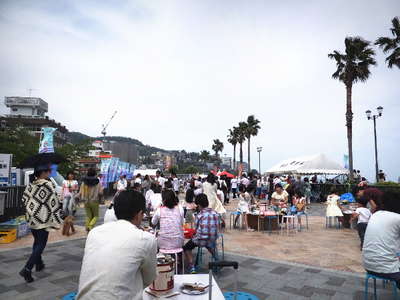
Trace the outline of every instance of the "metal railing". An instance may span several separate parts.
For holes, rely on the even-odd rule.
[[[5,204],[4,209],[4,214],[0,216],[0,222],[5,222],[10,220],[11,219],[25,214],[25,206],[23,205],[22,198],[23,193],[25,189],[25,186],[9,186],[7,187],[0,187],[0,191],[6,192]]]

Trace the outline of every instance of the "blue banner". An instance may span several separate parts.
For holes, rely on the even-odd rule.
[[[39,153],[54,153],[54,141],[53,143],[54,137],[54,132],[58,129],[50,127],[45,127],[43,128],[42,129],[42,134],[39,149]]]

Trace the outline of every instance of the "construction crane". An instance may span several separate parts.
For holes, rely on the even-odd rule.
[[[117,112],[118,111],[115,111],[110,119],[107,123],[102,125],[102,129],[101,133],[105,139],[106,134],[106,130],[108,127],[111,121],[112,121],[115,116]]]

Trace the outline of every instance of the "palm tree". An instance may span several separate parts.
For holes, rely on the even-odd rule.
[[[213,142],[212,149],[215,153],[216,158],[219,159],[219,157],[218,153],[222,151],[224,147],[223,143],[218,139],[214,139]]]
[[[254,115],[250,115],[249,117],[248,115],[246,126],[245,135],[247,139],[248,145],[248,172],[249,174],[251,170],[250,161],[250,150],[251,136],[255,136],[258,134],[258,130],[261,128],[258,124],[261,122],[257,119],[255,119]]]
[[[237,140],[240,147],[239,157],[240,161],[240,166],[243,162],[243,151],[242,146],[246,138],[245,132],[247,127],[247,123],[245,122],[239,122],[239,126],[237,128]]]
[[[204,161],[206,162],[207,161],[210,159],[210,152],[206,150],[202,150],[200,153],[199,158]]]
[[[390,29],[394,37],[393,39],[388,37],[380,37],[375,41],[375,45],[377,45],[381,48],[383,48],[383,52],[386,53],[392,50],[392,52],[386,59],[389,68],[392,68],[393,66],[394,65],[400,68],[400,22],[399,17],[394,17],[392,21],[393,28]]]
[[[328,57],[336,61],[337,70],[332,75],[333,78],[343,82],[346,87],[346,121],[348,145],[349,161],[350,179],[353,180],[353,164],[352,141],[352,121],[353,117],[352,108],[352,86],[359,81],[364,82],[369,78],[370,74],[369,66],[376,65],[376,62],[374,58],[375,52],[370,46],[370,42],[366,41],[359,37],[345,37],[345,55],[336,50],[329,54]]]
[[[229,134],[227,137],[229,143],[232,144],[233,148],[233,168],[235,171],[236,167],[236,146],[238,142],[237,135],[238,137],[238,128],[236,127],[231,128],[233,129],[229,129]]]

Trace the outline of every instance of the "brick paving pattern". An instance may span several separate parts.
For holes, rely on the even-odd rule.
[[[239,255],[226,254],[226,260],[234,260],[239,262],[239,290],[251,293],[258,296],[260,300],[269,299],[363,299],[364,280],[362,275],[310,267],[304,265],[272,261]],[[44,253],[46,269],[40,273],[32,272],[36,282],[27,285],[17,273],[22,268],[30,252],[29,248],[10,250],[0,252],[0,299],[27,300],[51,300],[60,299],[68,293],[77,289],[85,239],[79,239],[49,244]],[[224,269],[216,275],[216,280],[223,291],[232,291],[234,287],[234,272],[230,269]],[[378,288],[379,299],[392,299],[391,284],[384,289],[379,281]],[[370,292],[372,292],[372,279],[371,281]]]

